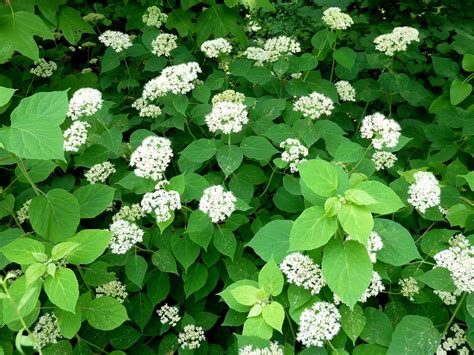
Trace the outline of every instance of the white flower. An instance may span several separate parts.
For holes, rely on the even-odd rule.
[[[408,192],[409,196],[407,201],[415,207],[419,211],[424,214],[428,208],[436,206],[440,204],[441,189],[440,188],[439,183],[435,176],[430,172],[421,171],[414,174],[415,182],[409,186]]]
[[[161,113],[161,108],[158,106],[153,104],[149,104],[142,98],[138,98],[131,106],[139,111],[139,116],[142,117],[158,117]]]
[[[179,308],[176,306],[169,306],[168,304],[164,304],[157,312],[158,316],[160,317],[160,321],[163,325],[168,324],[173,327],[175,327],[181,319],[181,317],[179,314]]]
[[[107,161],[105,162],[93,165],[84,175],[88,182],[92,184],[100,182],[100,183],[104,183],[110,175],[116,172],[115,165]]]
[[[244,53],[244,54],[248,59],[256,61],[255,65],[261,66],[267,62],[271,63],[275,62],[283,55],[289,54],[293,54],[301,52],[301,47],[299,43],[293,39],[289,37],[285,36],[280,36],[267,39],[264,44],[264,48],[252,47],[248,47]]]
[[[157,36],[151,43],[152,49],[152,53],[158,56],[164,56],[169,57],[172,51],[177,48],[177,36],[172,34],[162,33]]]
[[[401,294],[405,297],[407,297],[410,301],[414,301],[414,297],[413,296],[419,293],[420,289],[418,285],[417,280],[413,277],[409,277],[400,279],[398,283],[401,287]]]
[[[88,122],[78,121],[74,121],[70,127],[64,131],[63,135],[64,141],[64,151],[69,152],[78,152],[80,147],[86,143],[88,135],[87,129],[91,126]]]
[[[147,193],[143,196],[141,203],[142,210],[147,213],[155,213],[157,222],[165,222],[171,218],[171,211],[181,208],[180,197],[179,193],[173,190],[167,191],[163,189],[158,189],[153,192]]]
[[[161,180],[166,169],[170,163],[173,155],[173,152],[171,148],[171,141],[168,139],[163,137],[149,136],[144,139],[141,144],[132,154],[130,160],[130,166],[135,167],[134,171],[137,176],[157,180]]]
[[[262,66],[265,62],[270,61],[270,53],[261,48],[255,47],[248,47],[244,53],[247,59],[254,60],[256,61],[255,65],[260,66]]]
[[[222,38],[218,38],[213,40],[208,40],[202,43],[200,48],[207,58],[217,58],[224,54],[228,54],[232,51],[232,47],[228,40]]]
[[[99,41],[108,47],[111,47],[114,51],[118,53],[132,46],[132,40],[130,36],[124,33],[117,31],[108,30],[98,37]]]
[[[39,61],[35,63],[36,67],[30,69],[30,73],[31,73],[39,77],[47,78],[48,77],[52,76],[54,71],[57,70],[57,65],[55,62],[51,61],[47,61],[43,58],[39,58],[41,59]]]
[[[32,335],[35,342],[33,346],[35,350],[39,351],[43,348],[51,344],[56,344],[58,339],[62,338],[60,331],[58,321],[56,317],[53,313],[46,313],[39,318],[33,330]]]
[[[289,163],[291,173],[299,172],[298,171],[297,165],[307,159],[303,159],[308,155],[308,149],[297,140],[298,139],[289,138],[284,141],[280,143],[280,147],[284,149],[280,158],[285,162]]]
[[[371,259],[372,263],[376,263],[376,258],[377,252],[381,250],[382,249],[384,244],[383,243],[382,239],[379,234],[373,231],[370,234],[367,247],[370,259]]]
[[[338,94],[342,102],[343,101],[355,101],[356,96],[356,92],[354,88],[348,81],[341,80],[335,83],[335,84],[337,91]]]
[[[140,204],[136,203],[129,206],[122,206],[120,210],[112,217],[112,221],[115,222],[121,220],[126,220],[130,222],[134,222],[141,219],[141,218],[145,216],[145,214],[140,205]]]
[[[372,155],[371,159],[374,163],[375,164],[375,168],[377,171],[390,168],[394,166],[397,160],[397,156],[394,154],[390,152],[382,151],[377,151]]]
[[[69,117],[73,120],[75,120],[83,116],[89,116],[93,115],[99,111],[102,107],[103,102],[102,95],[100,91],[92,88],[83,88],[76,91],[69,102],[69,107],[67,115]]]
[[[463,234],[457,234],[450,239],[450,247],[434,255],[434,259],[437,265],[437,266],[445,268],[449,271],[453,280],[454,284],[458,290],[470,293],[474,292],[474,246],[470,245],[469,241]]]
[[[255,348],[254,349],[252,345],[247,345],[240,349],[239,351],[239,355],[283,355],[283,351],[280,347],[278,343],[279,342],[271,342],[269,347],[261,348]]]
[[[360,130],[362,138],[371,139],[375,149],[381,149],[385,147],[390,148],[395,147],[398,143],[401,133],[400,134],[401,129],[400,125],[392,119],[385,118],[384,114],[378,113],[374,113],[374,114],[366,116],[363,119]]]
[[[397,52],[406,51],[409,44],[413,42],[419,42],[419,33],[417,29],[410,27],[405,26],[401,27],[397,27],[390,33],[381,35],[375,38],[374,42],[376,50],[383,52],[388,56],[393,56]]]
[[[314,92],[309,95],[301,97],[294,103],[294,110],[297,111],[302,112],[303,115],[312,119],[316,119],[320,118],[322,114],[329,116],[334,109],[334,104],[332,100],[326,96],[316,92]]]
[[[109,229],[114,234],[110,241],[109,246],[113,254],[124,254],[133,247],[136,243],[142,242],[144,233],[136,224],[123,220],[119,220],[111,224]]]
[[[310,308],[304,310],[300,316],[300,324],[297,335],[297,340],[307,347],[315,346],[318,347],[322,347],[325,341],[330,340],[336,336],[340,329],[340,314],[337,308],[333,304],[322,301],[321,302],[317,302]]]
[[[436,355],[441,355],[454,354],[457,349],[457,354],[462,355],[469,355],[470,351],[466,345],[467,341],[465,331],[457,324],[453,324],[450,328],[451,333],[455,333],[451,337],[447,337],[447,333],[443,338],[442,341],[437,350]]]
[[[29,220],[29,209],[32,199],[30,199],[26,201],[22,206],[16,213],[19,221],[21,225],[22,224],[27,221]]]
[[[160,9],[156,6],[152,6],[147,8],[146,12],[142,17],[143,22],[148,26],[159,28],[167,21],[167,17],[169,17],[164,13],[162,13]]]
[[[245,104],[226,101],[221,101],[212,105],[212,111],[205,116],[205,121],[210,131],[213,132],[220,131],[225,134],[233,133],[237,133],[241,131],[244,124],[248,123],[248,113]]]
[[[382,280],[380,276],[377,272],[374,271],[372,277],[371,283],[369,286],[360,297],[359,302],[364,303],[366,302],[368,298],[377,296],[379,293],[384,291],[385,290],[385,286],[383,285]]]
[[[204,332],[202,327],[190,324],[191,325],[186,325],[183,329],[183,331],[178,334],[178,342],[181,348],[191,350],[199,348],[201,344],[201,342],[206,340]]]
[[[128,297],[128,293],[125,286],[118,280],[114,280],[101,285],[97,287],[95,291],[96,295],[96,298],[107,296],[111,297],[115,299],[120,303],[123,303],[126,298]]]
[[[457,302],[457,296],[461,295],[461,290],[455,290],[453,293],[441,290],[433,290],[434,293],[442,300],[444,304],[449,305],[455,305]]]
[[[233,90],[226,90],[213,96],[211,101],[213,105],[215,105],[220,102],[230,102],[238,104],[238,103],[243,104],[245,101],[245,96],[243,93],[237,92]]]
[[[199,203],[199,209],[203,212],[209,215],[210,218],[213,223],[218,223],[224,220],[231,215],[235,208],[236,199],[232,192],[226,192],[222,186],[218,185],[214,185],[209,187],[205,189]]]
[[[311,258],[298,252],[294,252],[286,256],[279,267],[286,277],[288,282],[304,288],[310,290],[313,295],[319,294],[322,288],[326,285],[326,281],[323,276],[322,271],[319,265],[313,262]]]
[[[352,26],[354,23],[352,19],[349,15],[342,12],[340,8],[336,7],[330,7],[324,11],[322,19],[325,24],[333,30],[345,30]]]

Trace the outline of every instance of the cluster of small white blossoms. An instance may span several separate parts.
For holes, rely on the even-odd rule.
[[[325,24],[333,30],[345,30],[351,27],[354,23],[352,19],[349,15],[342,12],[340,8],[336,7],[330,7],[324,11],[322,19]]]
[[[272,63],[277,61],[281,55],[293,54],[301,52],[301,48],[300,43],[289,37],[285,36],[280,36],[278,37],[270,38],[266,40],[264,44],[264,48],[254,47],[248,47],[244,54],[248,59],[256,61],[255,65],[260,66],[264,65],[264,63]]]
[[[138,98],[131,106],[139,111],[139,116],[142,117],[153,117],[151,118],[157,117],[162,113],[161,109],[158,105],[152,104],[147,103],[143,98]]]
[[[236,92],[233,90],[227,90],[222,93],[215,95],[212,99],[212,109],[210,113],[205,116],[205,121],[210,131],[213,132],[220,131],[225,134],[233,133],[237,133],[241,131],[244,124],[248,123],[248,114],[246,105],[244,104],[245,96],[241,93]]]
[[[18,211],[16,211],[17,216],[20,223],[21,224],[29,220],[29,210],[31,203],[32,200],[30,199],[26,201],[25,202],[22,206]]]
[[[224,38],[216,38],[218,39],[208,40],[202,43],[200,48],[207,58],[217,58],[224,54],[228,54],[232,51],[232,46],[228,40]]]
[[[319,294],[322,288],[326,285],[326,281],[323,276],[322,271],[319,265],[313,262],[311,258],[298,252],[294,252],[286,256],[283,261],[279,266],[280,270],[284,273],[287,279],[288,283],[292,283],[298,286],[301,286],[306,289],[310,290],[312,295]]]
[[[204,332],[202,327],[190,324],[191,325],[186,325],[183,329],[183,331],[179,333],[178,338],[178,342],[181,348],[191,350],[199,348],[201,344],[201,342],[206,340]]]
[[[69,105],[67,115],[69,117],[73,120],[75,120],[83,116],[89,116],[93,115],[99,111],[102,107],[103,102],[102,98],[102,94],[99,90],[91,88],[82,88],[76,91],[75,91],[69,102]]]
[[[132,41],[131,37],[127,34],[117,31],[107,30],[98,37],[99,41],[107,47],[111,48],[118,53],[132,46]]]
[[[322,347],[324,341],[331,340],[339,331],[341,326],[340,321],[341,316],[337,308],[333,304],[323,301],[321,302],[317,302],[310,308],[304,310],[300,316],[300,324],[297,335],[297,340],[307,347],[313,346]]]
[[[170,66],[164,69],[159,76],[147,82],[144,86],[142,97],[145,100],[155,100],[160,97],[164,96],[169,93],[178,94],[185,94],[195,88],[194,81],[198,78],[198,74],[201,73],[201,69],[198,63],[194,62],[187,63]]]
[[[372,263],[376,263],[377,252],[381,250],[382,249],[384,245],[382,239],[378,233],[373,231],[370,234],[367,246],[368,253],[371,261]]]
[[[338,94],[342,102],[343,101],[352,101],[352,102],[356,101],[356,93],[355,89],[349,82],[344,80],[341,80],[335,83],[335,84],[337,91]]]
[[[297,165],[307,159],[303,159],[308,155],[308,150],[305,146],[300,143],[298,139],[289,138],[284,141],[280,143],[280,148],[283,148],[284,150],[281,155],[281,159],[285,162],[289,163],[291,173],[299,172],[298,171]]]
[[[465,331],[457,324],[453,324],[450,328],[451,333],[455,333],[451,337],[447,337],[447,333],[443,338],[441,344],[437,347],[436,355],[446,355],[454,353],[457,349],[457,355],[469,355],[470,352],[468,347],[466,346],[467,342]]]
[[[397,160],[397,156],[391,152],[381,151],[378,150],[372,155],[371,160],[374,162],[375,168],[378,171],[385,169],[392,168],[395,164]]]
[[[214,185],[209,187],[205,189],[199,203],[199,209],[208,215],[213,223],[218,223],[224,220],[232,214],[235,209],[236,198],[232,192],[226,192],[222,186],[218,185]]]
[[[47,61],[43,58],[42,58],[37,62],[35,63],[36,67],[30,69],[30,73],[35,75],[39,77],[46,78],[52,76],[54,71],[57,70],[57,64],[53,61]]]
[[[88,182],[92,184],[99,183],[104,183],[108,178],[112,174],[116,172],[114,164],[110,162],[106,161],[106,162],[96,164],[91,167],[84,175]]]
[[[167,21],[168,16],[164,13],[162,13],[160,9],[156,6],[150,6],[152,7],[148,7],[145,13],[142,17],[142,20],[147,26],[159,28]]]
[[[141,218],[145,216],[145,214],[140,205],[140,204],[136,203],[129,206],[122,206],[120,210],[112,217],[112,221],[115,222],[121,220],[126,220],[132,222],[134,222],[141,219]]]
[[[470,293],[474,292],[474,246],[472,246],[467,238],[463,234],[458,234],[449,239],[450,247],[434,255],[434,259],[438,267],[446,268],[450,273],[457,290]]]
[[[162,188],[162,184],[161,183],[156,186],[156,191],[147,193],[143,197],[141,203],[142,210],[147,213],[155,213],[157,222],[164,222],[168,221],[171,217],[171,212],[177,209],[181,209],[180,196],[178,192],[173,190],[167,191]]]
[[[160,321],[163,325],[168,324],[173,327],[175,327],[181,319],[181,317],[179,314],[179,308],[176,306],[169,306],[168,304],[164,304],[161,308],[157,310],[157,313],[160,318]]]
[[[260,348],[255,348],[254,349],[252,345],[247,345],[240,349],[239,350],[239,355],[283,355],[283,351],[280,347],[278,342],[271,342],[269,346],[270,347]]]
[[[401,294],[405,297],[407,297],[410,301],[414,301],[414,297],[413,296],[419,293],[420,289],[417,281],[415,278],[410,276],[410,277],[400,279],[398,283],[401,287]]]
[[[379,293],[384,291],[385,287],[379,274],[375,271],[374,271],[372,276],[371,283],[361,296],[359,300],[359,302],[364,303],[368,300],[368,298],[377,296]]]
[[[117,280],[112,281],[108,282],[97,287],[95,291],[97,298],[105,296],[111,297],[115,299],[120,303],[123,303],[128,296],[128,293],[125,286],[121,282]]]
[[[171,148],[171,142],[169,139],[162,137],[150,136],[145,138],[137,149],[132,154],[130,160],[130,166],[135,167],[134,172],[137,176],[151,179],[156,181],[161,180],[166,169],[170,163],[173,156],[173,152]]]
[[[449,305],[455,305],[457,302],[457,296],[458,296],[463,292],[461,291],[456,289],[453,293],[441,290],[433,290],[434,293],[442,300],[444,304]]]
[[[110,241],[109,246],[113,254],[124,254],[133,247],[136,243],[142,242],[144,233],[136,224],[125,220],[119,220],[112,223],[109,228],[113,235]]]
[[[306,96],[300,97],[294,104],[294,110],[302,113],[306,117],[308,117],[314,120],[319,118],[323,115],[330,116],[334,108],[334,104],[332,100],[328,97],[322,94],[314,92]]]
[[[69,152],[78,152],[81,146],[87,142],[88,133],[87,129],[91,126],[87,122],[75,120],[69,128],[65,130],[63,134],[64,142],[64,151]]]
[[[381,35],[375,38],[374,42],[376,50],[383,52],[388,56],[393,56],[397,52],[406,51],[409,44],[413,42],[419,42],[419,32],[417,29],[410,27],[405,26],[401,27],[395,27],[391,33]]]
[[[385,147],[390,148],[395,147],[398,143],[401,133],[400,134],[401,129],[400,125],[392,119],[388,119],[382,114],[377,112],[371,115],[365,116],[363,119],[360,130],[362,138],[371,139],[374,148],[379,150]]]
[[[408,190],[409,198],[406,200],[421,213],[425,213],[427,209],[436,206],[440,204],[441,191],[438,180],[436,178],[431,172],[420,171],[420,172],[415,173],[413,177],[415,181],[414,183],[410,185]]]
[[[153,40],[151,44],[152,48],[152,53],[158,56],[164,56],[169,57],[172,51],[177,48],[177,36],[172,34],[161,33]]]
[[[52,344],[56,344],[58,340],[62,337],[60,331],[58,321],[56,317],[53,313],[46,313],[39,318],[33,330],[32,335],[35,342],[33,348],[38,351],[48,345]]]

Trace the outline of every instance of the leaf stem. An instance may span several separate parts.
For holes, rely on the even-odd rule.
[[[464,292],[461,297],[456,307],[444,329],[442,333],[442,336],[445,336],[455,318],[463,303],[468,293]]]
[[[45,195],[43,191],[37,187],[31,178],[21,158],[16,157],[17,161],[17,164],[20,170],[27,180],[35,192],[37,196],[42,195],[40,194]]]

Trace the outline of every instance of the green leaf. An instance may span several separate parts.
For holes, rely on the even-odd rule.
[[[230,230],[224,228],[220,228],[214,232],[213,241],[214,246],[220,253],[229,257],[233,259],[236,250],[237,244],[236,239],[234,235]]]
[[[307,187],[313,191],[316,194],[320,196],[329,197],[335,193],[339,185],[339,173],[334,165],[326,161],[319,159],[305,161],[300,164],[298,168],[300,173],[301,179]]]
[[[80,39],[82,34],[85,33],[94,34],[95,32],[92,26],[82,18],[80,13],[72,7],[66,6],[61,6],[58,16],[58,22],[59,28],[63,33],[65,38],[69,43],[73,45],[77,44]]]
[[[68,99],[65,91],[60,92],[42,92],[23,99],[11,114],[11,126],[0,129],[0,141],[6,149],[21,158],[30,159],[45,159],[43,160],[55,159],[64,160],[63,141],[63,133],[59,125],[65,120],[68,107]]]
[[[466,302],[466,307],[467,311],[471,317],[474,317],[474,293],[471,293],[467,295]]]
[[[244,155],[249,158],[259,161],[267,162],[271,160],[272,156],[278,152],[275,148],[266,138],[258,136],[251,136],[243,139],[241,143],[240,147]]]
[[[247,306],[253,306],[257,301],[257,296],[260,290],[257,288],[253,286],[249,285],[242,285],[230,290],[230,293],[239,304]]]
[[[16,89],[9,88],[1,86],[0,87],[0,108],[8,103],[13,96],[16,90]]]
[[[377,202],[372,196],[363,190],[355,188],[347,190],[344,194],[344,197],[349,201],[357,205],[361,206],[365,206],[373,204]]]
[[[213,224],[208,215],[203,212],[198,210],[192,212],[189,218],[186,232],[191,240],[198,245],[207,250],[209,243],[213,237],[214,228]]]
[[[441,290],[449,292],[453,292],[457,289],[454,284],[450,272],[446,269],[441,267],[437,267],[420,275],[416,278],[430,287],[437,290]]]
[[[51,255],[51,260],[56,261],[64,257],[69,254],[81,244],[73,242],[72,242],[66,241],[68,242],[63,242],[56,245],[52,248]]]
[[[281,263],[287,254],[290,244],[290,232],[292,229],[293,221],[285,220],[276,220],[268,223],[258,230],[255,235],[247,245],[253,249],[257,255],[265,261],[269,261],[273,257],[276,262]]]
[[[231,34],[243,45],[246,44],[246,38],[245,33],[240,25],[241,19],[238,12],[230,9],[223,4],[217,4],[211,6],[201,13],[197,21],[196,29],[198,35],[197,37],[198,43],[201,43],[213,35],[214,38],[225,37]]]
[[[434,68],[435,73],[443,77],[456,77],[456,76],[459,72],[459,65],[451,59],[434,56],[432,56],[433,70]]]
[[[209,160],[217,153],[216,141],[212,139],[207,139],[203,138],[194,141],[185,148],[181,153],[185,158],[193,162],[201,163]]]
[[[291,230],[290,237],[290,245],[289,249],[292,251],[297,250],[310,250],[318,248],[326,244],[331,238],[337,230],[337,219],[334,217],[326,217],[324,208],[319,206],[314,206],[304,210],[302,214],[295,221]]]
[[[380,310],[370,307],[364,308],[364,312],[366,319],[365,326],[361,334],[360,333],[360,338],[367,342],[371,344],[378,344],[384,346],[389,346],[392,337],[393,327],[391,322],[387,315]]]
[[[333,57],[335,61],[350,70],[355,63],[356,58],[356,54],[351,48],[345,47],[340,47],[342,48],[337,48],[333,53]]]
[[[246,336],[252,336],[259,337],[265,339],[271,339],[273,332],[272,327],[267,324],[262,316],[255,317],[249,318],[245,321],[243,328],[242,334]]]
[[[89,230],[83,230],[79,232],[67,240],[79,244],[67,257],[68,262],[76,265],[83,264],[89,264],[95,261],[98,257],[102,255],[108,246],[109,242],[112,237],[112,231],[91,229]]]
[[[200,290],[206,283],[208,276],[208,272],[206,267],[201,264],[197,263],[193,264],[183,276],[184,288],[185,293],[187,298],[192,294]]]
[[[284,308],[280,303],[276,302],[271,302],[270,304],[266,304],[263,308],[262,312],[262,316],[265,322],[273,328],[277,330],[282,334],[282,327],[285,316]]]
[[[39,280],[27,286],[25,275],[21,277],[17,279],[10,285],[8,289],[10,297],[3,300],[3,302],[0,302],[0,306],[3,306],[3,316],[2,322],[6,324],[18,320],[22,317],[24,318],[31,314],[37,306],[39,297],[41,290],[41,283]]]
[[[59,309],[55,309],[55,314],[57,318],[61,334],[66,338],[69,339],[73,338],[77,333],[81,327],[82,322],[81,321],[81,317],[82,313],[80,310],[76,311],[76,314]]]
[[[465,53],[462,62],[462,69],[468,72],[474,72],[474,54]]]
[[[165,249],[160,249],[153,253],[152,260],[153,265],[157,266],[161,271],[168,273],[173,273],[177,275],[178,275],[178,272],[176,262],[174,257],[170,251]]]
[[[353,239],[358,240],[361,244],[367,245],[370,234],[373,228],[374,223],[371,212],[367,206],[359,206],[352,204],[346,203],[348,204],[342,204],[341,208],[337,216],[338,219],[345,232]]]
[[[372,264],[366,249],[363,245],[355,241],[351,240],[344,242],[337,240],[332,240],[324,249],[323,253],[322,268],[323,274],[331,290],[341,298],[349,307],[353,308],[369,285],[371,281],[373,272]]]
[[[284,279],[283,275],[278,266],[273,258],[271,258],[260,271],[258,277],[258,282],[260,287],[273,296],[278,296],[282,292],[284,283]]]
[[[127,277],[136,285],[141,288],[143,286],[143,282],[148,268],[148,265],[146,261],[142,256],[138,255],[128,256],[125,266],[125,272]]]
[[[15,240],[0,248],[0,252],[10,261],[22,265],[26,265],[35,263],[34,253],[44,253],[45,249],[44,245],[40,242],[36,240],[29,238],[20,238]]]
[[[452,105],[457,105],[463,101],[471,94],[472,90],[472,85],[470,84],[457,79],[456,79],[451,82],[450,89],[450,101]]]
[[[35,263],[31,265],[26,269],[25,273],[27,286],[31,285],[31,284],[37,280],[42,276],[43,276],[46,271],[47,268],[45,264],[41,263]]]
[[[29,214],[30,222],[34,230],[40,235],[54,242],[60,242],[64,240],[75,233],[80,220],[79,204],[76,198],[71,194],[65,190],[61,189],[54,189],[49,191],[46,195],[37,196],[32,201],[29,210]]]
[[[408,355],[429,354],[434,354],[441,340],[441,336],[437,329],[433,325],[432,321],[428,318],[416,315],[406,315],[395,328],[390,345],[387,352],[387,355],[393,355],[404,354]]]
[[[364,328],[366,320],[362,308],[357,304],[352,311],[346,304],[342,304],[339,310],[341,314],[341,324],[342,328],[347,335],[352,341],[355,345],[356,340],[359,336]]]
[[[376,181],[364,181],[356,185],[357,189],[360,189],[366,192],[377,201],[369,206],[370,210],[374,213],[382,215],[393,213],[406,206],[404,204],[395,192],[390,188],[380,182]]]
[[[243,154],[240,148],[236,146],[232,145],[225,145],[218,150],[216,158],[219,166],[224,173],[227,178],[232,173],[241,165],[243,158]]]
[[[60,308],[71,313],[75,313],[75,309],[79,294],[78,282],[74,273],[71,269],[63,268],[59,268],[56,272],[54,277],[48,276],[44,282],[44,289],[50,301]]]
[[[102,296],[91,301],[87,308],[86,314],[86,318],[90,325],[96,329],[106,331],[114,329],[118,327],[130,318],[128,317],[126,308],[114,298],[107,296]]]
[[[231,309],[240,312],[247,312],[250,310],[250,306],[246,306],[239,304],[232,294],[232,290],[244,285],[251,286],[254,288],[258,288],[258,283],[255,281],[242,279],[230,285],[218,294]]]
[[[107,208],[112,202],[114,198],[115,189],[109,186],[101,184],[91,184],[78,188],[73,194],[79,202],[80,210],[80,214],[81,218],[93,218],[95,217],[107,209]]]
[[[180,264],[184,267],[185,271],[190,267],[200,254],[200,247],[192,241],[187,237],[182,238],[178,236],[172,238],[171,243],[171,248],[174,255]]]

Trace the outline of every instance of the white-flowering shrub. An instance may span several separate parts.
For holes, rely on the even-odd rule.
[[[127,34],[117,31],[107,30],[98,37],[99,41],[108,47],[112,48],[115,52],[119,53],[128,48],[132,46],[132,41],[131,37]]]
[[[301,342],[304,346],[309,347],[313,346],[318,347],[322,347],[325,341],[333,339],[339,331],[341,327],[340,322],[341,316],[337,308],[333,304],[322,301],[314,304],[309,308],[303,311],[300,316],[300,325],[297,334],[297,341]]]
[[[162,113],[161,109],[158,105],[146,103],[148,102],[142,98],[138,98],[140,99],[135,100],[133,104],[131,106],[139,111],[139,116],[142,117],[158,117]]]
[[[199,209],[203,212],[209,215],[210,218],[213,223],[218,223],[223,221],[232,214],[235,209],[236,197],[231,193],[233,192],[225,191],[223,187],[219,185],[214,185],[216,186],[211,186],[205,189],[201,198],[199,202]]]
[[[112,218],[113,222],[115,222],[119,220],[126,220],[130,222],[134,222],[139,220],[146,215],[142,208],[140,204],[136,203],[129,206],[126,205],[121,207],[121,208]]]
[[[78,152],[81,147],[87,142],[88,134],[88,128],[90,128],[90,124],[86,122],[77,120],[72,122],[72,124],[69,128],[65,130],[63,134],[64,142],[64,151],[73,153]]]
[[[152,53],[158,56],[164,56],[169,57],[172,51],[177,48],[177,36],[172,34],[161,33],[153,40],[151,44],[152,48]]]
[[[147,213],[155,213],[157,222],[164,222],[168,221],[172,217],[171,212],[177,209],[181,209],[180,197],[179,193],[173,190],[167,191],[161,188],[159,188],[153,192],[147,193],[143,196],[141,203],[142,210]]]
[[[76,91],[71,98],[69,102],[69,107],[67,115],[73,120],[79,119],[84,116],[91,116],[98,112],[102,107],[103,102],[102,98],[102,94],[99,90],[91,88],[83,88]]]
[[[22,224],[29,220],[29,208],[31,204],[32,199],[30,199],[26,201],[25,202],[22,206],[17,212],[16,210],[17,217],[19,222]]]
[[[456,353],[460,355],[468,355],[471,353],[467,345],[466,333],[459,325],[455,323],[449,329],[450,332],[453,333],[452,336],[447,337],[447,334],[444,335],[440,345],[439,345],[435,355],[446,355]]]
[[[296,139],[292,138],[288,138],[280,144],[280,148],[284,150],[281,155],[281,159],[285,162],[289,163],[291,173],[294,173],[298,171],[297,165],[307,159],[303,159],[308,156],[308,149],[303,145]]]
[[[239,349],[239,355],[282,355],[284,354],[282,348],[279,346],[278,342],[272,342],[269,347],[261,348],[254,347],[251,345],[247,345]]]
[[[32,335],[34,342],[34,349],[38,351],[47,346],[52,344],[56,344],[62,337],[59,326],[58,320],[55,314],[51,313],[46,313],[40,317],[36,323],[32,333]]]
[[[441,191],[438,180],[436,178],[431,172],[420,171],[420,172],[415,173],[413,177],[415,181],[414,183],[410,185],[408,191],[409,197],[407,201],[421,213],[425,213],[427,209],[436,206],[440,204]]]
[[[410,277],[400,279],[398,283],[401,287],[401,294],[408,299],[413,302],[414,300],[414,296],[418,294],[420,290],[420,288],[416,279],[415,278],[410,276]]]
[[[57,64],[53,61],[47,61],[43,58],[39,58],[41,59],[37,62],[35,62],[35,67],[30,69],[30,73],[43,78],[51,77],[53,74],[57,69]]]
[[[207,58],[217,58],[225,54],[229,54],[232,50],[232,46],[228,40],[224,38],[216,38],[218,39],[208,40],[202,43],[200,48]]]
[[[163,137],[149,136],[143,140],[139,147],[132,153],[130,160],[130,166],[134,167],[134,171],[137,176],[151,179],[156,181],[161,180],[166,169],[170,163],[173,156],[173,152],[171,148],[171,141],[168,139]]]
[[[352,101],[352,102],[356,101],[356,93],[355,89],[349,82],[344,80],[341,80],[335,83],[335,84],[337,91],[338,94],[341,101]]]
[[[320,266],[312,261],[310,257],[297,252],[294,252],[286,256],[280,265],[280,269],[285,275],[289,283],[293,283],[298,286],[301,286],[306,289],[310,290],[313,295],[319,294],[322,288],[326,285],[326,281],[323,276]]]
[[[380,170],[392,168],[395,164],[397,160],[397,156],[393,153],[384,151],[375,151],[371,158],[372,161],[374,162],[375,168],[378,172]]]
[[[181,348],[191,350],[198,349],[201,345],[202,342],[206,340],[204,332],[202,327],[191,324],[187,325],[183,328],[183,331],[178,334],[178,342]]]
[[[101,285],[95,288],[95,293],[97,298],[105,296],[111,297],[115,299],[120,303],[123,303],[128,296],[128,293],[125,286],[119,280],[114,280]]]
[[[212,105],[212,110],[205,118],[206,123],[210,131],[213,132],[219,131],[225,134],[233,133],[237,133],[241,131],[243,126],[248,122],[248,114],[245,104],[228,101],[220,101]]]
[[[397,52],[402,52],[407,50],[409,44],[413,42],[419,42],[419,32],[417,29],[410,27],[405,26],[401,27],[395,27],[391,33],[385,34],[379,36],[374,39],[375,48],[379,51],[384,52],[388,56],[393,56]]]
[[[168,324],[172,327],[175,327],[181,319],[181,317],[179,314],[179,308],[176,306],[170,306],[167,304],[162,305],[157,311],[157,313],[160,318],[160,322],[165,325]]]
[[[107,161],[105,162],[93,165],[84,175],[88,182],[92,184],[97,183],[104,183],[112,173],[113,175],[116,171],[114,164]]]
[[[142,18],[143,22],[148,26],[159,28],[166,22],[168,17],[167,14],[163,13],[157,6],[150,6],[143,15]]]
[[[110,241],[109,246],[113,254],[124,254],[132,248],[136,244],[142,242],[144,233],[145,232],[135,224],[125,220],[119,220],[112,223],[109,228],[113,235]]]
[[[372,275],[372,277],[371,282],[369,286],[360,297],[359,302],[363,303],[367,302],[368,298],[378,296],[381,291],[382,293],[385,289],[385,287],[379,274],[375,271],[374,271]]]
[[[352,19],[349,15],[342,12],[340,8],[336,7],[330,7],[323,12],[322,20],[327,26],[333,30],[345,30],[351,27],[354,23]]]
[[[401,133],[401,127],[395,120],[386,118],[382,113],[374,113],[376,114],[368,115],[363,118],[360,130],[362,138],[371,139],[373,145],[375,149],[391,148],[397,146]]]
[[[318,119],[323,115],[330,116],[335,107],[332,100],[328,97],[322,94],[314,92],[307,96],[304,96],[295,101],[293,108],[294,110],[302,113],[306,117],[313,119]]]

